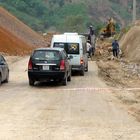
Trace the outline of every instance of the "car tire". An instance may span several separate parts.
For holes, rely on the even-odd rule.
[[[34,86],[35,81],[33,79],[29,78],[29,84],[30,86]]]
[[[67,84],[67,79],[68,81],[67,76],[63,79],[62,84],[64,86],[68,85]]]
[[[83,76],[84,76],[85,68],[84,68],[80,71],[80,75]]]
[[[67,80],[70,81],[71,81],[71,71]]]
[[[2,76],[0,74],[0,86],[2,83]]]
[[[4,82],[7,83],[8,83],[9,79],[9,71],[7,75],[7,76]]]
[[[87,66],[85,70],[85,72],[88,72],[88,63]]]

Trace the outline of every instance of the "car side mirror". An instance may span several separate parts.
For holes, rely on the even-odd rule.
[[[6,62],[2,61],[1,60],[0,65],[5,65],[5,63]]]

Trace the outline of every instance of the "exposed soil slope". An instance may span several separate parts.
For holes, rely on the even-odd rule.
[[[19,39],[11,33],[6,30],[2,28],[0,28],[0,52],[3,52],[7,54],[16,55],[23,55],[28,53],[32,50],[31,46],[27,44],[21,40]]]
[[[48,45],[48,43],[44,41],[43,37],[38,34],[23,23],[19,20],[4,9],[1,6],[0,8],[0,52],[2,52],[14,55],[17,54],[23,55],[30,51],[33,47],[47,47]]]
[[[128,33],[125,35],[124,36],[120,42],[120,45],[127,59],[128,58],[130,60],[140,62],[140,54],[139,56],[140,52],[140,27],[138,24],[136,25],[130,29]]]
[[[101,40],[99,38],[96,43],[96,48],[95,59],[98,60],[97,62],[99,69],[99,76],[103,77],[103,78],[108,85],[113,87],[114,90],[116,87],[116,91],[114,91],[115,96],[119,99],[128,110],[128,113],[132,115],[139,121],[140,121],[140,70],[140,42],[140,23],[138,20],[132,28],[122,37],[120,42],[119,42],[121,47],[122,53],[120,53],[119,58],[114,58],[112,54],[112,49],[111,43],[113,39],[113,38]]]

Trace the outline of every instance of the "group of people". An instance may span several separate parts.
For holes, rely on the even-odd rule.
[[[93,29],[91,25],[90,27],[89,30],[90,28],[87,42],[87,49],[88,55],[90,58],[93,54],[94,56],[95,46],[95,34]],[[118,58],[120,51],[119,44],[117,40],[115,39],[112,43],[112,48],[113,56],[117,58]]]
[[[113,55],[114,57],[118,58],[120,51],[119,44],[117,40],[114,40],[112,43],[112,49]],[[89,39],[88,41],[87,39],[87,48],[88,56],[91,57],[92,56],[94,51],[92,46]]]
[[[94,56],[95,46],[95,34],[94,30],[92,26],[90,26],[89,29],[89,31],[87,43],[87,49],[88,55],[90,58],[93,54]]]

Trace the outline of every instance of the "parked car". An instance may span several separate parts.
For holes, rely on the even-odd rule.
[[[2,55],[0,55],[0,86],[1,84],[1,83],[6,82],[8,82],[9,78],[9,70],[8,65],[6,61]]]
[[[28,65],[28,71],[29,85],[33,86],[35,83],[35,81],[60,81],[63,85],[67,85],[67,81],[71,81],[71,71],[70,58],[68,58],[66,53],[64,49],[60,48],[37,48],[39,49],[35,49],[30,57]]]
[[[84,72],[87,72],[88,70],[88,58],[87,49],[86,40],[85,36],[81,35],[78,35],[78,33],[63,33],[65,34],[54,35],[51,42],[51,48],[64,48],[69,57],[71,57],[71,62],[70,62],[72,66],[72,71],[79,71],[79,73],[83,76],[84,76]]]

